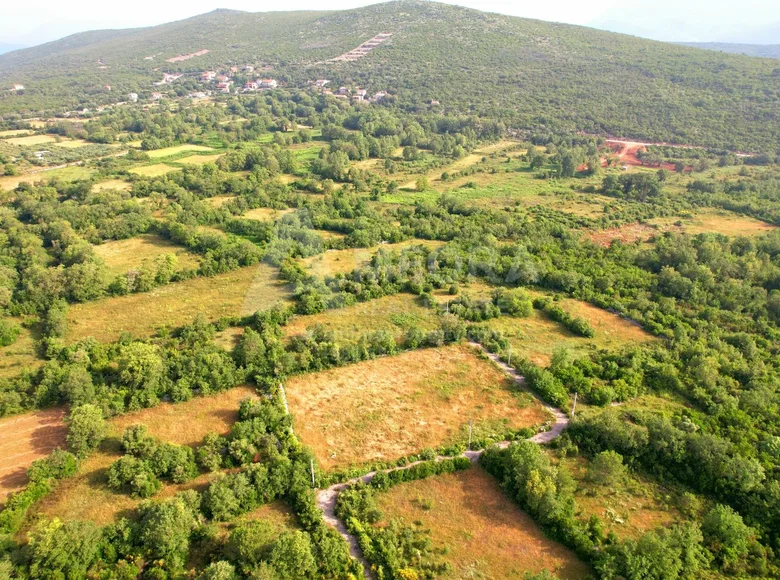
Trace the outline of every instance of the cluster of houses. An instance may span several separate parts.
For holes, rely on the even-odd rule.
[[[310,83],[314,88],[323,94],[331,96],[337,99],[355,102],[379,103],[387,96],[387,92],[381,91],[370,95],[367,90],[359,88],[352,89],[342,86],[336,92],[326,87],[331,82],[326,79],[319,79],[313,83]]]
[[[247,65],[241,68],[237,67],[231,67],[228,71],[229,74],[212,71],[205,71],[201,73],[200,78],[201,82],[206,83],[216,83],[216,90],[221,93],[232,93],[234,82],[233,77],[240,73],[251,75],[255,70],[252,65]],[[263,78],[254,80],[248,79],[242,88],[243,92],[251,92],[276,88],[280,85],[277,80],[270,78]]]

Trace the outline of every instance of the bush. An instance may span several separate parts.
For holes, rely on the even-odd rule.
[[[51,452],[48,457],[35,461],[27,471],[27,475],[31,482],[37,482],[46,480],[52,478],[59,480],[74,475],[78,468],[78,459],[72,454],[58,448]]]
[[[120,492],[128,493],[135,497],[147,498],[158,492],[163,487],[148,462],[130,455],[126,455],[114,462],[109,468],[107,472],[108,484],[111,489]]]

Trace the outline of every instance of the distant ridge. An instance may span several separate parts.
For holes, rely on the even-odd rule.
[[[780,44],[770,44],[772,45],[758,44],[721,43],[681,42],[676,44],[690,47],[735,54],[740,54],[757,57],[780,59]]]

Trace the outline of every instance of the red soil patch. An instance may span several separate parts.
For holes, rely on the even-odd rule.
[[[64,447],[67,428],[63,420],[66,414],[63,408],[35,412],[0,420],[0,500],[4,500],[7,495],[22,488],[27,482],[26,471],[35,460],[45,457],[55,448]]]
[[[638,157],[639,151],[646,151],[648,145],[665,145],[660,144],[613,140],[606,140],[607,146],[610,148],[620,164],[631,166],[645,166]],[[658,168],[674,172],[675,168],[674,164],[668,163],[662,163]],[[604,166],[608,163],[606,159],[601,162]]]

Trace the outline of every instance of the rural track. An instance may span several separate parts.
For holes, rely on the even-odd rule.
[[[371,471],[363,475],[331,486],[317,491],[316,497],[317,506],[323,511],[323,518],[326,523],[337,530],[346,542],[351,556],[362,564],[365,578],[371,579],[373,576],[369,562],[364,557],[356,537],[351,534],[344,522],[337,517],[335,512],[338,495],[350,486],[357,483],[370,483],[379,471]],[[527,440],[539,444],[546,444],[559,437],[569,424],[569,417],[558,409],[550,406],[533,393],[531,393],[554,418],[555,422],[548,431],[541,432]],[[519,385],[524,385],[525,381],[523,376],[514,369],[505,363],[495,354],[488,351],[478,343],[470,342],[469,345],[483,351],[490,359],[496,365],[512,378]],[[467,450],[459,456],[468,458],[473,464],[477,462],[485,450]],[[401,467],[381,470],[386,473],[408,469],[425,461],[417,461]],[[503,441],[496,445],[503,450],[510,445],[511,441]],[[433,461],[441,461],[453,458],[445,456],[437,456]]]

